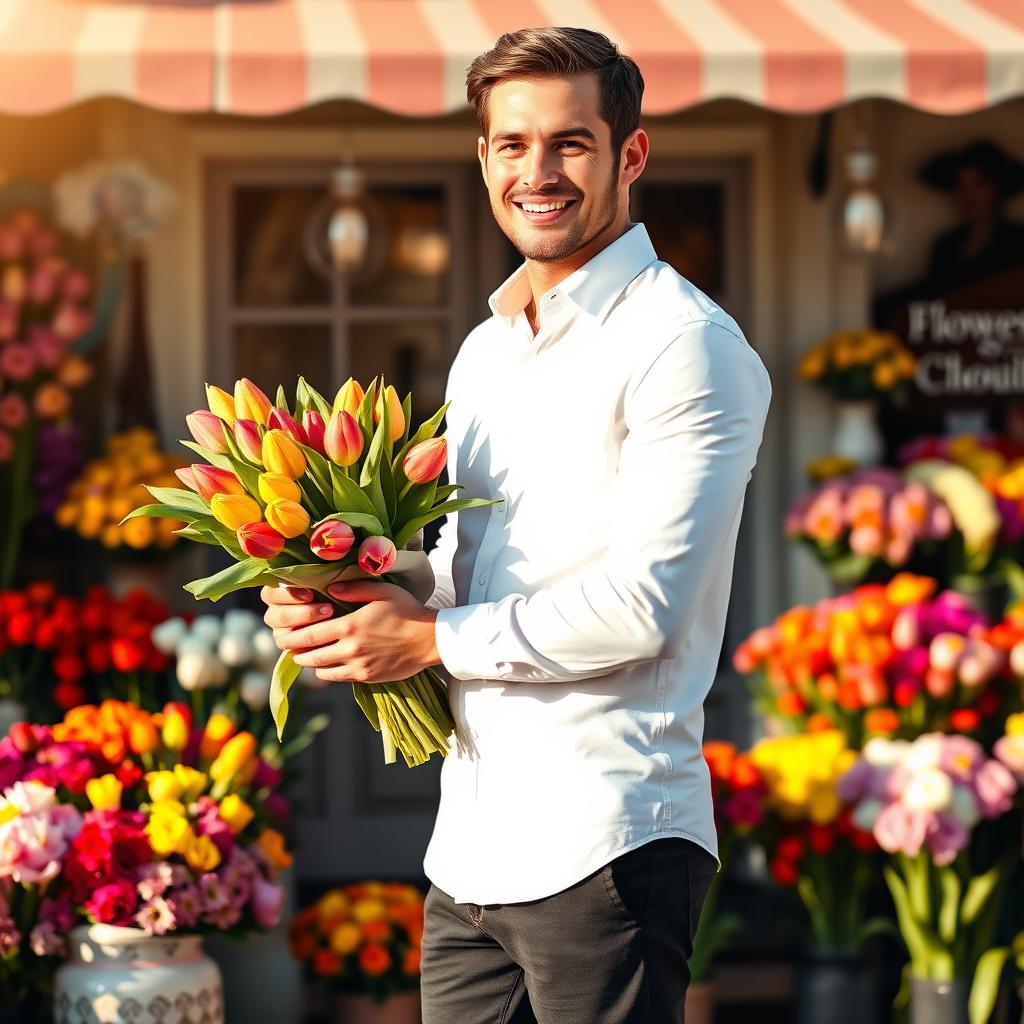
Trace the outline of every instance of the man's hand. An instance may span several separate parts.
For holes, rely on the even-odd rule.
[[[405,679],[432,665],[441,664],[434,640],[436,611],[425,607],[404,589],[389,583],[359,580],[333,584],[327,590],[334,597],[345,602],[368,602],[348,614],[333,616],[334,608],[330,603],[316,600],[316,595],[305,587],[262,587],[261,596],[268,607],[264,620],[273,631],[276,643],[283,650],[292,650],[296,664],[315,669],[317,677],[326,681],[374,683]]]

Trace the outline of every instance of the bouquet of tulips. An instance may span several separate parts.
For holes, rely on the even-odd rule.
[[[869,468],[829,480],[819,487],[798,497],[790,507],[785,520],[786,536],[807,543],[834,581],[841,583],[864,582],[868,576],[890,577],[916,555],[935,556],[941,543],[950,537],[954,527],[953,518],[947,504],[920,482],[907,481],[900,472],[883,468]]]
[[[416,887],[400,883],[369,880],[329,891],[294,917],[289,926],[292,953],[303,965],[312,981],[320,983],[339,993],[366,994],[379,1003],[396,993],[416,990],[419,985],[421,943],[423,931],[423,895]]]
[[[1020,740],[1024,738],[1024,720],[1010,719],[1010,731],[994,745],[995,757],[988,756],[981,745],[964,736],[929,733],[909,741],[872,740],[839,784],[843,799],[856,803],[855,820],[870,831],[891,860],[884,873],[896,907],[900,931],[910,953],[913,976],[949,982],[960,980],[970,982],[970,1018],[973,1024],[989,1021],[1010,947],[996,943],[1004,893],[1020,860],[1020,802],[1024,765]]]
[[[238,561],[225,570],[187,586],[196,597],[215,600],[239,589],[280,581],[318,590],[345,613],[351,606],[331,599],[326,588],[335,580],[371,576],[404,586],[424,601],[432,591],[433,577],[420,541],[422,527],[450,512],[492,503],[484,499],[449,499],[460,485],[437,483],[447,459],[446,439],[434,436],[447,408],[447,404],[414,431],[410,422],[412,395],[400,402],[394,388],[375,378],[366,390],[352,378],[340,389],[332,406],[300,377],[293,407],[279,387],[275,404],[247,378],[236,382],[233,395],[208,385],[208,408],[187,417],[195,442],[182,442],[207,461],[177,472],[187,489],[149,487],[157,503],[135,510],[130,516],[168,517],[188,522],[179,534],[200,542],[221,546]],[[435,751],[445,756],[454,726],[442,680],[429,669],[407,680],[370,685],[353,683],[353,694],[370,723],[382,734],[386,763],[395,762],[397,749],[409,765],[424,764]],[[288,713],[288,691],[300,672],[289,651],[278,659],[272,678],[271,707],[280,735]]]
[[[909,738],[937,729],[955,731],[990,740],[1019,699],[1018,689],[1010,684],[1006,650],[991,639],[988,621],[960,595],[949,590],[935,596],[935,580],[901,573],[886,585],[868,584],[842,596],[785,611],[773,625],[756,630],[735,652],[734,665],[740,673],[750,674],[755,697],[763,713],[794,731],[839,728],[856,750],[872,735]]]

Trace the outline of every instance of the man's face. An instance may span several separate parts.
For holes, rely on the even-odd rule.
[[[488,138],[479,141],[479,156],[492,210],[499,227],[525,258],[539,262],[562,261],[620,223],[623,228],[628,218],[628,184],[620,181],[620,155],[612,151],[610,126],[600,116],[599,82],[595,73],[564,78],[543,76],[512,80],[495,85],[488,99]]]

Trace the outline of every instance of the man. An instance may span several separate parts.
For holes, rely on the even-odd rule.
[[[449,518],[431,555],[438,588],[426,607],[392,584],[349,583],[339,595],[366,604],[342,618],[283,589],[263,590],[278,643],[327,680],[382,682],[442,663],[451,677],[449,704],[467,743],[444,761],[440,808],[424,867],[430,879],[422,957],[424,1024],[476,1024],[535,1020],[543,1024],[664,1024],[682,1020],[693,935],[717,859],[709,777],[701,752],[702,706],[718,663],[744,491],[756,458],[771,394],[767,373],[732,318],[655,256],[644,227],[628,220],[629,187],[644,170],[650,143],[639,125],[643,81],[635,64],[603,36],[583,29],[549,28],[509,33],[469,68],[468,94],[480,117],[479,159],[495,219],[526,261],[490,298],[493,316],[468,336],[449,373],[449,474],[471,494],[498,500]]]

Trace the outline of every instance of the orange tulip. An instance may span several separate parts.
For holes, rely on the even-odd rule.
[[[336,465],[347,467],[357,462],[363,451],[364,440],[362,431],[354,417],[346,411],[342,410],[334,413],[327,425],[324,436],[324,447],[327,455]]]
[[[266,425],[268,416],[272,408],[272,404],[266,394],[247,378],[243,378],[235,383],[234,392],[234,405],[236,417],[254,420],[261,425]]]
[[[402,405],[393,386],[388,385],[378,395],[374,410],[374,422],[379,422],[382,416],[383,404],[386,400],[388,406],[390,433],[390,440],[393,442],[401,438],[405,430],[405,420]]]
[[[286,538],[294,538],[304,534],[310,523],[309,515],[301,505],[294,501],[283,499],[277,499],[268,504],[265,512],[267,523]]]
[[[262,513],[259,505],[253,498],[243,494],[215,494],[210,500],[210,510],[217,521],[231,530],[236,531],[246,524],[258,522],[262,519]]]
[[[208,504],[215,494],[230,494],[241,495],[245,493],[242,485],[233,472],[199,462],[191,467],[199,494]]]
[[[225,715],[218,713],[213,713],[207,722],[200,744],[200,756],[205,760],[212,760],[217,757],[224,745],[236,733],[236,726],[232,719]]]
[[[417,484],[427,483],[438,477],[444,469],[447,461],[447,439],[443,437],[429,439],[416,445],[408,452],[403,461],[403,471],[410,482]]]
[[[276,473],[264,473],[259,476],[258,483],[259,493],[264,502],[268,504],[276,500],[281,499],[293,502],[300,502],[302,495],[299,485],[289,477]]]
[[[262,461],[268,471],[281,474],[297,480],[306,470],[306,458],[298,444],[285,431],[278,429],[269,429],[262,439]]]
[[[131,722],[129,734],[129,744],[132,751],[137,754],[143,754],[152,752],[159,746],[160,738],[150,715],[142,713]]]

